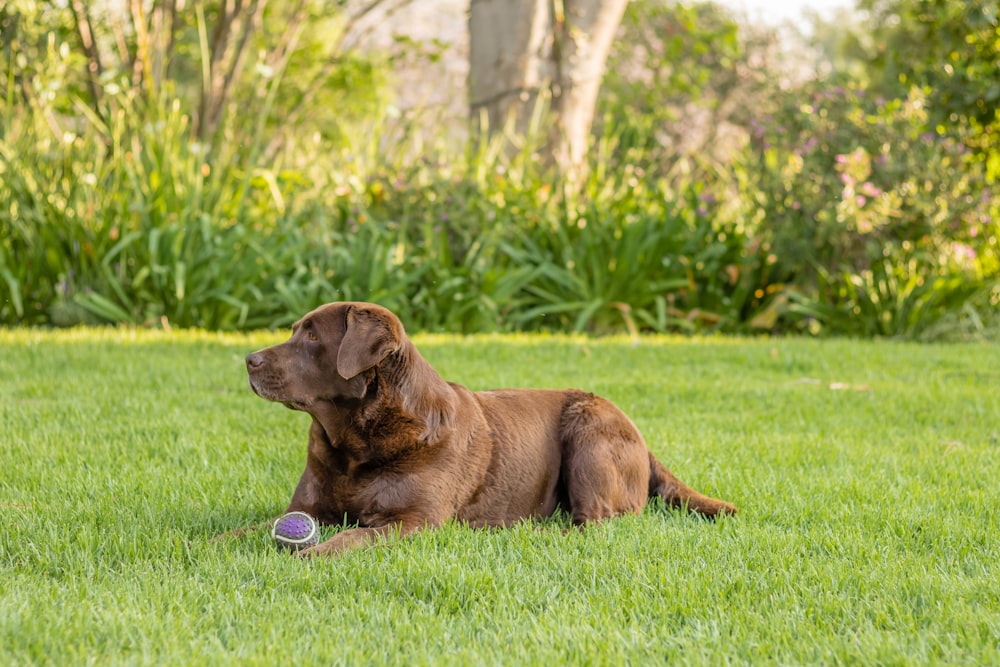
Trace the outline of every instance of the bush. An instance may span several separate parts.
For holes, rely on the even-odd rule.
[[[92,127],[59,141],[42,122],[6,133],[4,170],[13,175],[0,203],[0,269],[11,297],[1,312],[7,324],[68,324],[94,322],[228,329],[283,326],[308,309],[334,298],[376,300],[396,310],[416,329],[460,331],[561,329],[596,332],[740,327],[740,304],[732,305],[729,296],[738,291],[745,237],[716,230],[710,210],[716,203],[696,182],[681,190],[647,177],[641,168],[598,169],[583,192],[562,192],[560,177],[535,165],[530,150],[512,158],[491,147],[435,163],[400,159],[395,163],[360,160],[371,148],[345,149],[342,169],[274,170],[242,167],[238,158],[209,160],[188,137],[187,117],[172,103],[156,117],[122,109],[106,132]],[[9,128],[42,114],[8,116]]]
[[[794,286],[787,295],[786,321],[796,326],[838,333],[912,336],[937,329],[943,317],[966,308],[972,295],[991,290],[999,274],[996,216],[1000,200],[987,186],[982,162],[971,159],[958,130],[929,131],[923,90],[912,89],[909,98],[896,100],[873,99],[863,88],[823,89],[814,85],[798,105],[790,95],[778,112],[757,122],[740,176],[744,200],[749,202],[753,233],[775,259],[774,270],[780,281]]]
[[[339,299],[377,301],[397,311],[412,329],[453,331],[568,330],[592,333],[656,331],[803,332],[924,338],[996,334],[1000,299],[999,198],[984,186],[983,162],[969,159],[962,128],[929,128],[924,91],[914,89],[906,100],[879,100],[860,87],[827,90],[818,82],[784,91],[771,104],[776,112],[753,123],[749,145],[728,158],[687,156],[673,150],[686,125],[674,121],[684,104],[668,87],[710,85],[701,98],[713,111],[711,126],[742,119],[764,82],[719,74],[726,61],[746,70],[752,59],[731,22],[714,7],[682,9],[636,2],[630,12],[650,11],[656,25],[673,26],[672,38],[648,42],[665,83],[651,86],[628,76],[613,77],[604,103],[605,121],[582,187],[571,189],[539,159],[531,136],[512,150],[501,140],[429,149],[412,116],[393,111],[376,89],[337,119],[351,122],[330,134],[276,120],[303,117],[313,101],[307,90],[282,88],[283,73],[294,69],[315,86],[333,76],[329,94],[340,94],[355,74],[373,91],[380,69],[346,53],[338,70],[297,55],[284,29],[259,34],[261,78],[241,77],[215,131],[206,134],[193,128],[198,96],[190,29],[175,56],[184,81],[163,81],[154,89],[112,70],[98,99],[87,100],[87,78],[69,74],[81,55],[68,48],[45,49],[43,36],[6,31],[4,45],[12,54],[0,124],[0,323],[10,325],[118,324],[236,329],[284,326],[320,303]],[[275,10],[279,26],[298,25],[311,52],[330,55],[308,19]],[[72,34],[67,7],[51,34]],[[625,29],[645,33],[641,14],[631,14]],[[632,120],[631,97],[652,110]],[[20,26],[5,7],[0,25]],[[683,56],[684,67],[671,65],[669,54]],[[718,37],[725,48],[705,50]]]
[[[727,173],[696,167],[685,176],[652,176],[640,164],[621,164],[601,151],[582,191],[564,192],[559,177],[535,165],[529,149],[510,159],[491,147],[438,160],[365,160],[376,153],[367,143],[347,147],[336,157],[342,168],[267,169],[240,167],[240,159],[209,161],[187,137],[187,117],[171,104],[151,121],[137,113],[118,113],[107,135],[94,129],[59,138],[36,116],[8,114],[3,153],[8,186],[0,196],[0,269],[9,297],[0,306],[6,324],[65,324],[96,322],[231,329],[283,326],[322,302],[338,299],[375,300],[397,310],[414,329],[455,331],[570,330],[587,332],[799,330],[864,335],[927,337],[989,330],[989,309],[995,309],[997,264],[994,228],[980,217],[996,203],[974,190],[962,169],[942,182],[949,195],[926,193],[910,162],[892,165],[856,142],[861,133],[825,135],[805,125],[794,136],[817,145],[812,153],[762,129],[757,163],[740,175],[753,214],[744,217],[740,202],[727,201]],[[963,155],[959,147],[945,138],[924,152],[925,162],[940,169]],[[913,152],[928,136],[904,144],[882,134],[881,141]]]

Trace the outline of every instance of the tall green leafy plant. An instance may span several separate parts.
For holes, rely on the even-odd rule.
[[[841,334],[868,337],[879,336],[910,339],[938,338],[957,335],[968,328],[968,319],[979,317],[965,308],[970,300],[983,286],[960,270],[929,270],[926,259],[913,256],[909,257],[893,256],[874,263],[868,268],[856,272],[846,271],[821,276],[823,299],[810,298],[794,291],[790,293],[789,313],[814,319],[829,330]]]

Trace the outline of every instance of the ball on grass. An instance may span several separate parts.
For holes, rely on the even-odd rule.
[[[318,521],[305,512],[294,511],[281,516],[275,523],[271,531],[272,537],[279,548],[294,551],[298,551],[318,544],[320,535]]]

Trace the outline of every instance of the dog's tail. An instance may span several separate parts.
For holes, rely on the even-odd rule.
[[[650,453],[649,455],[650,467],[649,497],[658,496],[672,506],[685,507],[690,511],[713,517],[718,514],[736,514],[738,510],[735,506],[725,501],[706,496],[694,490],[682,482]]]

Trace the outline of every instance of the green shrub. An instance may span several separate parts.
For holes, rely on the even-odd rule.
[[[139,116],[134,108],[118,110],[107,129],[88,125],[80,134],[66,133],[61,139],[39,123],[21,126],[1,145],[6,186],[0,206],[0,270],[13,297],[4,319],[27,324],[97,321],[221,328],[268,324],[259,318],[250,319],[250,305],[268,285],[268,273],[261,268],[259,228],[236,222],[240,208],[263,207],[267,214],[275,214],[270,188],[258,178],[250,178],[234,164],[221,159],[213,169],[187,138],[187,118],[174,105],[159,117]],[[287,238],[267,248],[272,265],[282,258],[274,250],[295,254]],[[280,223],[270,229],[280,235]]]
[[[1000,201],[987,187],[983,163],[970,158],[959,130],[929,130],[923,91],[913,89],[906,100],[873,99],[863,88],[824,89],[812,86],[806,103],[798,104],[789,96],[777,114],[761,120],[755,127],[753,139],[739,172],[744,200],[749,203],[754,235],[775,259],[774,270],[778,280],[795,286],[789,294],[797,305],[782,312],[794,326],[836,333],[910,336],[935,329],[935,324],[947,314],[965,309],[972,295],[991,290],[999,275],[996,215]]]
[[[999,199],[984,186],[983,162],[969,159],[961,128],[929,129],[924,93],[917,89],[905,100],[878,100],[860,88],[825,90],[819,82],[780,93],[772,114],[753,125],[750,145],[723,164],[715,157],[681,155],[657,138],[681,100],[666,87],[711,85],[703,99],[715,112],[737,96],[719,61],[749,58],[731,21],[710,6],[688,11],[638,2],[679,32],[653,46],[664,81],[644,88],[629,78],[613,80],[585,182],[572,189],[540,159],[533,138],[433,145],[411,116],[389,109],[376,89],[335,120],[329,133],[293,123],[313,101],[304,89],[282,87],[283,73],[294,70],[313,83],[332,75],[331,94],[340,95],[353,75],[374,90],[379,69],[351,56],[338,72],[297,53],[258,80],[244,75],[217,130],[204,137],[195,128],[192,33],[176,55],[181,80],[139,90],[114,73],[95,104],[70,49],[45,48],[44,34],[69,34],[64,10],[57,28],[3,42],[11,57],[0,129],[0,324],[69,325],[83,322],[235,329],[284,326],[320,303],[340,299],[377,301],[397,311],[412,329],[464,332],[513,330],[790,332],[919,337],[996,335],[1000,296]],[[265,63],[278,61],[268,39],[284,39],[280,21],[258,36]],[[329,55],[306,20],[281,14],[301,29],[311,52]],[[630,120],[632,96],[654,111]],[[705,52],[713,35],[724,41],[724,49]],[[671,53],[683,55],[684,67],[671,65]],[[629,30],[647,27],[633,15]],[[0,23],[13,26],[5,7]]]
[[[941,337],[959,329],[964,322],[951,320],[951,316],[959,313],[972,297],[982,290],[981,283],[969,279],[960,271],[937,267],[923,257],[885,257],[859,272],[843,271],[836,274],[823,274],[820,278],[820,290],[825,299],[810,298],[792,290],[789,312],[813,318],[836,333],[867,337],[882,336],[915,339]]]

